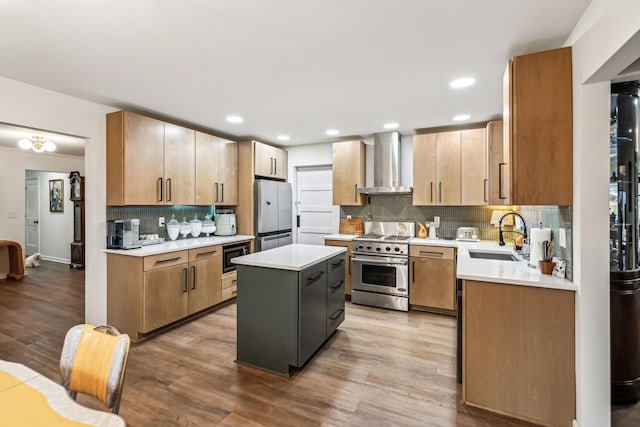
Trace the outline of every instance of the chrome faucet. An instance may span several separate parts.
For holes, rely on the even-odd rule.
[[[498,222],[499,230],[499,245],[504,246],[505,244],[503,234],[505,232],[511,232],[522,235],[526,244],[527,236],[527,231],[525,219],[519,214],[515,212],[508,212],[501,217]],[[522,220],[523,226],[523,234],[516,230],[514,231],[502,231],[502,225],[503,219],[509,215],[513,215],[518,217]],[[521,249],[521,248],[516,246],[516,249]]]

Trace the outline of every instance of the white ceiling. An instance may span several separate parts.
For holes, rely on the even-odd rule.
[[[0,75],[103,104],[150,113],[242,138],[249,137],[281,145],[297,145],[341,139],[324,135],[327,128],[338,128],[342,135],[367,135],[384,130],[383,123],[396,121],[404,134],[423,128],[453,125],[452,116],[465,112],[471,115],[469,122],[482,122],[501,115],[501,77],[508,58],[516,55],[560,47],[591,0],[267,0],[109,0],[95,1],[67,0],[0,0]],[[478,82],[471,88],[452,90],[448,85],[452,78],[472,75]],[[243,124],[228,124],[224,118],[231,113],[244,117]],[[281,132],[292,137],[285,144],[275,139]]]

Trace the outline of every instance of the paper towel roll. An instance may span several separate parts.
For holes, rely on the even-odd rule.
[[[529,263],[537,267],[539,262],[542,258],[542,242],[546,240],[549,241],[551,240],[551,228],[532,228],[530,231],[530,259]]]

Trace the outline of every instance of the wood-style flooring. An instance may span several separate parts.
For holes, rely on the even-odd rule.
[[[287,379],[234,363],[236,334],[234,303],[131,347],[120,414],[130,426],[290,426],[527,426],[531,424],[496,415],[460,404],[461,387],[455,383],[455,318],[419,312],[405,313],[347,304],[346,319],[337,332],[302,370]],[[43,262],[40,268],[28,270],[30,275],[21,281],[0,281],[0,358],[23,363],[54,380],[59,381],[58,361],[64,336],[68,328],[84,320],[84,272],[61,264]],[[614,413],[614,425],[621,427],[639,424],[626,422],[640,411],[626,410],[619,419]],[[78,396],[79,403],[102,410],[100,403],[86,396]]]

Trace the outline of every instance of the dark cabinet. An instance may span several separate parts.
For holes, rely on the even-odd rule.
[[[74,223],[73,227],[74,233],[73,241],[70,245],[71,260],[70,265],[71,268],[84,268],[85,260],[85,248],[84,244],[85,216],[84,187],[84,178],[76,171],[72,171],[69,176],[71,193],[70,198],[74,205],[73,211],[74,217]]]
[[[302,365],[322,344],[326,338],[326,316],[327,308],[326,303],[327,285],[326,266],[324,262],[302,271],[300,274],[299,291],[299,298],[298,365]]]

